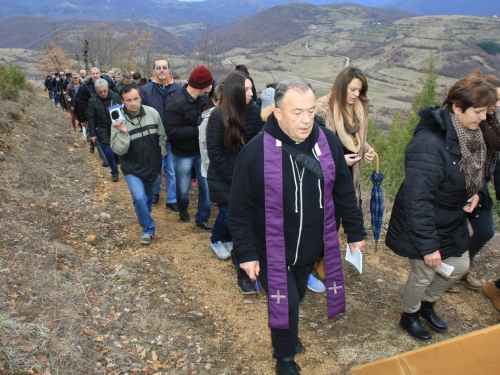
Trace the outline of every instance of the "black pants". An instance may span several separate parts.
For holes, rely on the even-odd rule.
[[[307,289],[307,282],[308,276],[312,270],[313,264],[311,264],[291,271],[287,269],[288,304],[289,316],[289,329],[277,329],[271,328],[271,338],[274,351],[273,358],[279,358],[293,356],[298,342],[299,304],[304,297]],[[268,294],[267,264],[260,259],[260,270],[259,281]]]

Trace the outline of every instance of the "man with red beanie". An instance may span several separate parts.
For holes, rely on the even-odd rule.
[[[202,112],[209,108],[209,102],[206,94],[210,92],[214,83],[210,71],[204,66],[199,66],[192,71],[187,84],[183,86],[181,90],[177,91],[166,106],[165,115],[165,129],[171,144],[171,149],[174,159],[174,165],[176,181],[177,204],[180,212],[180,219],[185,222],[190,222],[190,215],[188,210],[189,200],[188,192],[191,186],[191,172],[194,165],[196,172],[199,190],[198,205],[198,211],[195,217],[196,227],[205,230],[212,230],[212,225],[208,224],[211,206],[207,181],[201,174],[201,158],[199,146],[199,127],[202,121],[201,116]]]

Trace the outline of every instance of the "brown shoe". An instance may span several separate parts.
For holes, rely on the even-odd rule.
[[[447,288],[445,292],[450,293],[459,293],[460,291],[460,290],[457,284],[453,284],[451,285]]]
[[[112,176],[112,181],[114,182],[118,182],[119,180],[119,178],[117,174],[116,176]]]
[[[485,298],[489,299],[495,309],[500,312],[500,289],[496,288],[495,281],[491,281],[486,284],[480,289],[481,293]]]
[[[315,270],[316,269],[318,276],[318,278],[324,282],[326,278],[325,271],[325,266],[324,257],[319,257],[314,266]]]
[[[479,291],[484,285],[484,284],[475,278],[473,276],[471,272],[468,272],[461,280],[465,285],[468,288],[475,291]]]

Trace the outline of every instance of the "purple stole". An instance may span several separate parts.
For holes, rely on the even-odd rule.
[[[268,274],[269,327],[279,329],[289,329],[288,302],[288,296],[284,230],[282,153],[281,142],[266,132],[264,136],[264,166],[265,200],[266,243]],[[324,176],[324,243],[328,317],[331,318],[345,311],[345,294],[340,249],[340,245],[336,228],[335,209],[332,194],[335,178],[335,166],[326,137],[320,127],[318,140],[315,148]]]

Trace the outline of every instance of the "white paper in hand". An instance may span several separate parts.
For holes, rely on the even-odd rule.
[[[454,266],[449,265],[442,262],[440,266],[436,267],[436,272],[445,277],[445,278],[449,278],[454,270]]]
[[[356,246],[354,255],[351,255],[350,248],[348,244],[346,248],[346,253],[345,260],[353,264],[361,274],[362,272],[362,254],[360,250],[359,250]]]

